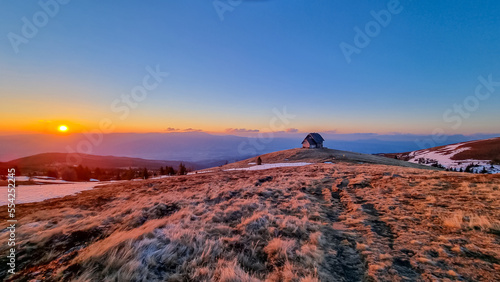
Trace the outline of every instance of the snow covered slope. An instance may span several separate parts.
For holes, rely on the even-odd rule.
[[[500,173],[500,137],[489,139],[465,142],[415,151],[403,153],[389,154],[384,154],[384,156],[421,164],[432,166],[442,166],[449,169],[468,171],[478,173]]]

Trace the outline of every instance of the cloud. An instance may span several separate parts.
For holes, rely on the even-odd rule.
[[[182,129],[170,127],[169,127],[164,131],[171,132],[200,132],[204,131],[202,129],[198,129],[190,128]]]
[[[229,128],[224,131],[227,133],[256,133],[260,131],[256,129],[236,128]]]
[[[204,130],[198,129],[188,128],[183,130],[185,132],[201,132]]]
[[[295,133],[299,131],[298,129],[294,128],[289,128],[285,130],[287,133]]]

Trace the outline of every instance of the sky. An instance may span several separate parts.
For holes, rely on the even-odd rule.
[[[111,132],[154,132],[201,131],[225,134],[275,130],[277,117],[280,123],[279,130],[293,132],[379,133],[450,134],[499,133],[500,83],[500,1],[495,1],[360,1],[356,0],[308,1],[304,0],[190,1],[26,1],[0,0],[0,116],[2,123],[0,134],[27,133],[53,133],[63,123],[73,132],[100,130]]]

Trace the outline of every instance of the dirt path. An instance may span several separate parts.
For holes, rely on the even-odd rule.
[[[321,229],[323,239],[321,246],[325,254],[323,261],[319,264],[319,275],[321,281],[365,281],[366,275],[365,262],[356,248],[358,234],[345,232],[334,229],[335,224],[339,222],[338,216],[345,212],[338,192],[333,192],[331,188],[335,179],[328,175],[317,183],[311,185],[312,189],[308,191],[310,195],[314,196],[321,205],[321,209],[320,213],[323,226]]]
[[[393,233],[391,226],[381,219],[382,213],[376,209],[374,204],[356,194],[356,189],[370,189],[369,181],[360,181],[358,174],[347,174],[340,176],[332,169],[331,173],[317,183],[312,184],[313,189],[309,190],[309,194],[315,197],[321,205],[322,233],[324,240],[322,247],[325,253],[325,257],[319,268],[321,281],[365,281],[380,277],[376,272],[377,266],[380,262],[381,254],[387,254],[394,253],[394,243],[397,235]],[[407,253],[403,252],[398,256],[387,255],[393,270],[384,277],[393,281],[419,281],[419,273],[411,266],[409,257],[413,254],[409,250]]]
[[[338,187],[341,201],[344,206],[348,208],[344,217],[347,220],[354,218],[360,219],[349,225],[358,230],[364,230],[362,239],[367,246],[360,245],[357,249],[365,248],[364,257],[368,266],[370,275],[375,275],[377,268],[388,264],[392,265],[390,271],[383,277],[394,281],[398,280],[407,281],[418,281],[420,277],[418,272],[412,266],[410,262],[410,257],[414,254],[410,250],[399,252],[397,256],[393,256],[394,252],[394,243],[398,236],[393,232],[393,228],[381,218],[385,215],[375,208],[375,204],[362,197],[362,193],[357,193],[359,189],[372,189],[371,183],[371,179],[362,179],[358,174],[347,175]]]

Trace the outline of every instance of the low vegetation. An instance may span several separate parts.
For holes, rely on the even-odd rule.
[[[500,249],[499,242],[500,176],[478,175],[369,164],[335,163],[252,171],[218,171],[159,179],[121,182],[83,192],[79,195],[19,206],[18,250],[18,273],[10,280],[147,281],[364,281],[439,280],[500,281]],[[0,278],[6,278],[6,258],[0,258]],[[5,241],[7,233],[4,229],[0,235],[0,240]]]

